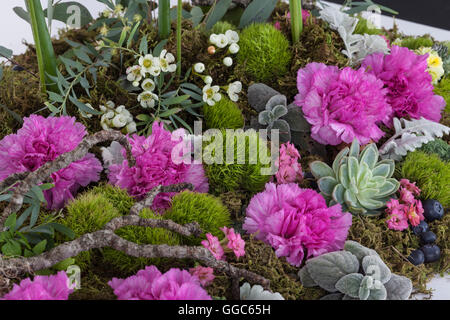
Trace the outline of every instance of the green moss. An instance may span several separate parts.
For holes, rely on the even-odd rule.
[[[183,238],[183,244],[199,245],[205,234],[210,233],[221,238],[224,236],[220,229],[224,226],[229,226],[231,222],[230,215],[227,208],[222,203],[220,199],[208,194],[200,193],[195,193],[186,191],[176,195],[172,200],[172,206],[164,216],[165,219],[169,219],[179,224],[183,225],[188,223],[197,222],[204,233],[202,237],[195,237]]]
[[[103,195],[90,191],[79,196],[66,207],[67,213],[59,222],[74,231],[77,238],[84,234],[94,232],[102,229],[104,225],[113,219],[120,216],[120,212],[116,209],[111,201]],[[91,257],[94,250],[90,250],[79,254],[76,258],[76,264],[80,266],[82,269],[86,269],[92,260]]]
[[[289,46],[289,42],[284,35],[270,24],[253,24],[242,30],[240,38],[240,50],[238,54],[238,61],[239,67],[244,69],[250,76],[254,77],[254,81],[265,81],[285,75],[288,71],[292,56]]]
[[[213,106],[206,105],[203,107],[203,111],[207,128],[222,129],[238,129],[244,127],[244,118],[242,112],[239,108],[236,103],[225,97],[221,97],[223,98]]]
[[[396,175],[402,178],[406,178],[413,182],[417,182],[418,187],[422,190],[421,195],[422,199],[435,199],[441,202],[444,207],[450,206],[450,163],[441,161],[441,159],[436,155],[432,154],[430,155],[419,151],[415,151],[407,155]]]
[[[450,112],[450,78],[446,77],[448,78],[443,78],[439,83],[439,84],[435,86],[434,92],[438,95],[442,96],[445,99],[446,103],[445,112]]]
[[[224,33],[228,30],[232,30],[237,31],[237,27],[232,24],[226,21],[219,21],[209,30],[208,35],[208,36],[212,34],[226,34]]]
[[[446,142],[441,139],[436,139],[432,141],[423,146],[420,150],[428,154],[436,154],[444,161],[450,161],[450,145]]]
[[[127,215],[134,204],[134,199],[130,196],[128,194],[126,190],[105,183],[93,188],[91,192],[94,194],[101,195],[107,198],[111,203],[116,210],[122,215]]]
[[[380,29],[374,28],[370,28],[368,24],[368,20],[362,17],[358,17],[359,20],[354,32],[355,34],[359,34],[363,35],[364,34],[375,35],[379,35],[383,34],[383,31]]]
[[[270,155],[269,146],[267,149],[267,155],[262,155],[260,151],[261,144],[266,144],[266,141],[261,140],[257,132],[253,130],[246,131],[240,130],[236,131],[233,135],[227,135],[227,130],[222,130],[223,146],[222,164],[215,163],[205,165],[205,171],[209,181],[211,191],[216,194],[242,189],[251,192],[257,192],[261,191],[269,180],[271,176],[261,174],[261,170],[270,167],[270,163],[266,165],[261,163],[261,158],[266,158],[270,161]],[[234,147],[234,159],[227,161],[227,144]],[[208,147],[215,144],[214,137]],[[215,157],[215,149],[211,155]]]
[[[166,229],[160,228],[151,228],[135,226],[128,226],[123,228],[118,229],[115,233],[124,239],[137,244],[152,244],[156,245],[160,244],[175,245],[180,245],[180,236]],[[107,248],[103,250],[103,258],[105,263],[110,264],[119,270],[130,272],[133,272],[144,268],[149,265],[157,265],[162,263],[167,260],[163,258],[154,258],[134,257],[113,249]],[[147,209],[144,209],[140,215],[142,218],[149,219],[165,219],[165,217],[154,213]]]
[[[427,36],[422,36],[424,37],[407,37],[401,40],[399,44],[400,46],[405,47],[406,47],[412,50],[416,50],[420,48],[421,47],[432,47],[434,43],[432,39],[431,38]]]
[[[426,283],[434,277],[438,273],[443,275],[450,270],[450,214],[446,214],[442,220],[433,222],[429,224],[430,228],[437,236],[436,244],[441,248],[441,258],[438,262],[416,266],[413,265],[406,259],[413,250],[420,248],[419,238],[408,229],[402,232],[389,229],[384,218],[379,218],[355,216],[351,227],[349,233],[348,239],[356,241],[369,248],[376,250],[384,262],[388,265],[392,272],[406,277],[412,280],[416,292],[427,293],[431,293],[426,287]]]

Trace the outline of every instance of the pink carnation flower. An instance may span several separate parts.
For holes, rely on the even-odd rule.
[[[200,280],[195,276],[184,270],[176,269],[172,269],[163,274],[154,266],[150,266],[140,271],[135,275],[125,279],[112,278],[108,283],[119,300],[211,300],[211,298],[200,285]]]
[[[407,179],[401,179],[400,181],[401,187],[406,189],[408,190],[416,196],[420,196],[421,190],[416,186],[416,182],[412,183]]]
[[[383,87],[383,83],[374,76],[365,72],[364,69],[354,70],[348,67],[341,70],[334,66],[330,66],[320,63],[311,63],[298,71],[297,85],[299,92],[295,99],[295,103],[302,108],[306,120],[312,125],[311,132],[311,137],[322,144],[338,145],[342,143],[350,143],[356,138],[363,144],[368,144],[371,140],[377,141],[385,134],[377,125],[378,122],[387,120],[392,108],[387,104],[385,95],[386,91]]]
[[[80,143],[86,134],[85,126],[75,122],[75,118],[66,116],[45,118],[37,115],[32,115],[24,120],[23,127],[15,134],[8,135],[0,141],[0,181],[15,173],[34,171],[46,163],[54,160],[61,155],[75,149]],[[71,199],[81,186],[86,186],[91,182],[99,180],[99,173],[103,170],[100,161],[92,154],[88,154],[82,159],[74,162],[64,169],[52,174],[53,183],[55,187],[44,192],[48,205],[48,209],[60,209]]]
[[[213,269],[209,267],[198,266],[194,268],[191,268],[189,271],[191,275],[196,276],[199,280],[202,286],[205,287],[211,284],[215,278]]]
[[[14,284],[13,289],[0,300],[68,300],[69,295],[74,291],[69,286],[69,279],[64,271],[59,271],[56,275],[46,276],[35,276],[33,280],[29,278],[22,280],[19,285]]]
[[[203,240],[201,243],[204,247],[210,251],[217,260],[224,260],[224,251],[222,247],[218,238],[209,233],[207,235],[206,233],[207,240]]]
[[[244,241],[239,233],[235,233],[234,228],[230,228],[224,227],[220,229],[224,232],[224,233],[228,241],[227,247],[233,251],[237,258],[238,258],[245,255],[245,241]]]
[[[255,238],[273,246],[278,257],[286,256],[288,262],[295,266],[300,266],[305,256],[307,258],[342,249],[352,222],[352,215],[348,213],[342,213],[341,206],[337,204],[328,208],[324,198],[314,190],[308,189],[302,189],[296,184],[288,184],[276,185],[272,183],[268,183],[265,190],[252,198],[247,209],[247,215],[243,227],[248,233],[255,234]]]
[[[403,118],[408,117],[416,119],[423,117],[432,121],[439,122],[441,118],[441,112],[446,103],[443,97],[434,94],[431,75],[427,72],[427,59],[428,55],[419,55],[405,47],[400,47],[393,45],[389,55],[385,55],[381,53],[375,53],[366,57],[362,63],[362,67],[372,74],[376,76],[382,81],[387,89],[387,99],[392,108],[391,112],[388,113],[388,119],[384,121],[387,125],[391,125],[393,117]]]
[[[172,135],[170,131],[164,129],[163,123],[153,122],[152,133],[148,138],[142,136],[134,135],[128,139],[132,147],[132,153],[136,160],[136,166],[130,169],[126,159],[120,164],[114,164],[109,167],[109,181],[113,184],[127,190],[130,195],[139,199],[144,196],[155,187],[159,185],[170,185],[185,182],[193,184],[197,192],[208,192],[209,187],[208,182],[201,164],[195,164],[175,163],[172,159],[172,151],[182,143],[182,138],[172,140]],[[173,193],[161,193],[156,198],[152,208],[156,210],[168,208]],[[180,148],[179,158],[183,156],[184,149]],[[124,148],[122,151],[124,156],[126,155]]]

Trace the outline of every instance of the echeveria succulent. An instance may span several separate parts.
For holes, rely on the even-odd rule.
[[[310,164],[311,172],[318,181],[317,183],[322,194],[329,201],[329,205],[333,205],[339,202],[343,207],[343,211],[348,211],[354,214],[376,215],[380,214],[382,209],[390,197],[398,190],[400,183],[392,177],[396,165],[392,159],[386,159],[378,162],[379,154],[376,144],[368,144],[360,154],[360,143],[355,139],[350,148],[346,147],[336,157],[331,168],[322,161],[316,161]]]
[[[307,260],[305,266],[300,270],[299,275],[301,282],[304,287],[311,287],[318,286],[331,293],[321,298],[325,300],[405,300],[409,298],[412,290],[412,284],[411,280],[405,277],[392,274],[390,270],[375,251],[367,248],[354,241],[347,241],[343,251],[338,251],[332,252]]]

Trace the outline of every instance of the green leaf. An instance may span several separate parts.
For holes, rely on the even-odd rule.
[[[41,188],[39,186],[33,185],[31,189],[32,192],[40,202],[45,202],[45,198]]]
[[[331,177],[335,177],[335,174],[333,170],[326,163],[319,161],[315,161],[310,164],[310,169],[315,178],[318,179],[329,176]]]
[[[7,256],[20,256],[22,252],[21,246],[19,242],[12,240],[8,240],[8,242],[2,246],[2,253]]]
[[[141,114],[136,117],[139,120],[147,123],[152,121],[152,119],[149,115],[143,114]]]
[[[47,244],[47,241],[48,240],[44,239],[36,245],[34,247],[32,250],[35,255],[39,255],[44,252],[45,249]]]
[[[218,1],[215,6],[212,7],[207,20],[206,23],[206,29],[209,30],[219,21],[223,18],[226,13],[231,5],[232,1],[233,0],[218,0]]]
[[[375,144],[370,144],[363,150],[360,156],[360,163],[364,162],[368,165],[370,169],[374,168],[378,160],[379,155],[378,150]]]
[[[14,212],[14,214],[9,215],[4,224],[4,225],[10,229],[10,230],[15,231],[17,216]]]
[[[159,117],[162,118],[166,118],[171,116],[183,110],[180,108],[172,108],[174,109],[170,109],[163,112],[159,114]]]
[[[0,82],[2,80],[3,76],[3,67],[0,66]]]
[[[13,53],[13,51],[5,47],[1,46],[0,47],[0,55],[4,57],[9,59],[10,58],[12,57]]]
[[[203,12],[201,8],[197,6],[194,6],[191,10],[190,15],[191,13],[191,19],[193,23],[193,26],[194,28],[198,26],[202,20],[204,16]]]
[[[373,279],[381,281],[384,284],[390,280],[392,274],[389,268],[381,259],[378,255],[368,255],[362,259],[362,263],[361,264],[365,274],[373,277]]]
[[[156,57],[158,57],[161,53],[165,45],[167,44],[168,40],[166,39],[158,43],[158,44],[153,50],[152,55]]]
[[[130,48],[135,35],[140,25],[141,21],[139,21],[134,27],[131,32],[128,39],[127,44],[127,48]]]
[[[278,1],[276,0],[253,0],[248,6],[242,15],[240,21],[239,28],[241,29],[253,23],[266,22],[275,8]]]
[[[29,13],[24,9],[21,7],[14,7],[13,10],[19,17],[31,24],[31,21]]]
[[[63,271],[67,270],[68,267],[75,264],[75,259],[73,258],[68,258],[54,265],[52,268],[59,271]]]
[[[62,95],[49,91],[47,92],[50,100],[55,102],[62,103],[63,103],[64,99]]]
[[[95,115],[101,115],[102,113],[90,107],[71,96],[69,96],[69,100],[74,104],[81,110]]]
[[[174,96],[162,101],[161,104],[168,106],[172,105],[179,104],[184,101],[188,99],[189,99],[190,95],[183,95],[181,96]]]
[[[74,239],[76,235],[75,234],[72,230],[67,227],[63,225],[58,223],[52,222],[53,223],[49,223],[48,225],[53,228],[57,231],[66,236],[70,239]]]
[[[351,297],[354,298],[358,298],[359,296],[359,291],[361,282],[364,277],[362,274],[357,273],[354,273],[343,276],[336,284],[336,289],[340,292],[346,294]]]
[[[328,196],[331,196],[336,185],[338,185],[338,181],[334,178],[329,176],[321,178],[317,181],[317,183],[321,192]]]
[[[94,20],[88,9],[84,6],[78,2],[72,1],[68,1],[70,2],[59,3],[53,6],[53,19],[66,23],[70,20],[68,19],[76,12],[68,9],[72,9],[74,5],[80,9],[80,27],[85,26],[90,23]],[[48,9],[45,9],[44,12],[45,16],[47,16]]]
[[[386,288],[383,286],[382,286],[378,289],[371,289],[367,300],[386,300],[387,294]]]
[[[93,63],[91,59],[86,52],[81,49],[73,49],[73,51],[77,58],[78,58],[88,64],[92,64]]]
[[[147,35],[144,35],[141,40],[140,44],[139,49],[140,54],[145,55],[149,54],[148,53],[148,42]]]

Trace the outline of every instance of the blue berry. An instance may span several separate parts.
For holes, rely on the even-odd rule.
[[[422,233],[429,231],[429,227],[427,223],[425,221],[421,221],[420,224],[414,227],[412,227],[412,230],[415,235],[420,235]]]
[[[442,218],[444,214],[444,209],[442,205],[439,201],[433,199],[429,199],[422,202],[423,207],[424,211],[424,215],[425,219],[429,222],[442,219]]]
[[[423,252],[425,260],[425,263],[429,263],[434,262],[440,259],[440,253],[441,255],[440,248],[436,245],[430,244],[426,244],[426,245],[419,249]]]
[[[424,263],[425,259],[423,251],[422,251],[419,249],[412,251],[408,259],[413,265],[420,265]]]
[[[420,240],[422,244],[432,244],[436,241],[437,237],[435,233],[431,231],[427,231],[420,234]]]

